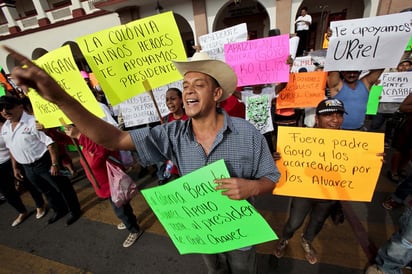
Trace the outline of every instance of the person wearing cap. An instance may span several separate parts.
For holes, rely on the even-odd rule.
[[[345,104],[347,114],[344,115],[344,120],[342,125],[342,129],[353,130],[364,130],[364,122],[366,115],[366,108],[369,96],[369,92],[372,85],[375,84],[383,71],[383,69],[374,69],[360,79],[359,78],[362,71],[329,71],[327,79],[327,86],[329,87],[330,97],[338,99]]]
[[[0,103],[1,115],[7,119],[2,128],[1,133],[6,145],[15,161],[23,167],[24,171],[30,182],[34,184],[46,197],[49,205],[56,213],[48,220],[49,224],[53,223],[70,211],[70,215],[65,224],[69,225],[76,221],[80,216],[80,205],[75,191],[70,181],[67,177],[59,175],[59,162],[57,149],[52,139],[43,132],[39,132],[36,128],[35,120],[34,116],[27,114],[24,110],[21,100],[13,96],[4,96],[0,97]],[[22,176],[18,169],[15,167],[15,177],[19,178]]]
[[[185,175],[217,160],[224,159],[231,178],[215,179],[216,190],[222,190],[222,194],[233,200],[245,199],[262,194],[272,192],[279,178],[280,174],[274,163],[265,139],[253,125],[243,119],[229,116],[216,105],[224,100],[237,88],[237,76],[229,65],[219,60],[212,60],[206,53],[196,52],[190,61],[173,61],[174,65],[183,76],[183,101],[188,120],[159,125],[152,128],[142,128],[126,132],[108,124],[92,114],[70,95],[66,93],[48,74],[25,57],[8,47],[4,47],[16,61],[23,66],[13,68],[12,75],[18,85],[25,89],[29,86],[33,88],[44,98],[56,104],[76,125],[80,131],[95,142],[113,150],[136,150],[141,165],[151,165],[161,161],[171,160],[176,164],[181,175]],[[210,274],[228,270],[232,273],[256,273],[256,252],[253,246],[218,254],[202,255]]]
[[[301,245],[305,253],[306,260],[311,264],[315,264],[318,260],[316,252],[311,243],[321,230],[326,220],[329,216],[332,208],[336,205],[337,201],[333,200],[315,199],[310,198],[292,197],[291,200],[288,220],[283,228],[281,236],[277,243],[273,254],[278,258],[280,258],[284,256],[290,238],[292,238],[295,232],[301,227],[305,220],[306,216],[309,216],[309,221],[303,231],[301,238]],[[344,105],[339,99],[325,99],[319,103],[316,109],[315,122],[316,120],[315,127],[318,128],[332,129],[336,130],[340,129],[344,119],[343,118],[345,111]]]

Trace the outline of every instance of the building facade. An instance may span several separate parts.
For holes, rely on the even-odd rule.
[[[326,0],[178,0],[87,0],[0,0],[0,42],[11,47],[33,59],[37,59],[45,53],[67,44],[71,46],[76,61],[81,69],[88,69],[75,41],[79,37],[165,11],[173,11],[188,55],[193,55],[193,46],[197,44],[196,37],[241,23],[247,22],[250,39],[268,37],[269,30],[277,28],[282,34],[294,33],[294,20],[298,15],[300,7],[307,6],[313,21],[310,31],[310,47],[316,50],[320,48],[323,35],[331,21],[368,17],[399,12],[412,6],[409,0],[346,0],[340,1]],[[0,64],[8,73],[15,64],[5,51],[0,51]]]

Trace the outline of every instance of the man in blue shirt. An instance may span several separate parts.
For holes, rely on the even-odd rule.
[[[373,84],[375,84],[383,71],[383,69],[374,69],[360,79],[359,78],[361,71],[330,71],[328,75],[327,83],[330,92],[330,96],[340,100],[344,103],[347,114],[344,115],[344,121],[342,125],[342,129],[353,130],[363,130],[363,126],[366,114],[366,108],[370,89]]]
[[[42,70],[25,57],[6,47],[7,51],[24,67],[16,67],[13,71],[13,79],[23,88],[32,87],[44,98],[58,105],[61,110],[73,121],[81,132],[97,143],[102,145],[111,150],[136,150],[140,161],[144,165],[153,164],[170,159],[177,165],[181,175],[187,174],[205,165],[220,159],[224,159],[231,177],[215,180],[217,190],[223,190],[222,194],[236,200],[245,199],[265,193],[271,193],[280,175],[275,165],[266,142],[262,135],[248,122],[242,119],[230,117],[223,111],[217,108],[217,104],[225,99],[235,90],[237,83],[237,78],[232,68],[224,62],[217,60],[212,60],[204,53],[196,53],[190,61],[173,63],[184,77],[183,84],[183,100],[186,113],[190,118],[186,121],[177,121],[152,128],[144,128],[126,132],[109,125],[93,115],[78,102],[65,92],[46,72]],[[256,262],[255,251],[253,247],[246,247],[239,250],[235,250],[221,254],[202,255],[210,273],[256,273]]]

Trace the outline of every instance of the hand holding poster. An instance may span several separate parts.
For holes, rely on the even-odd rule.
[[[296,73],[300,70],[298,69],[304,68],[309,72],[313,71],[315,70],[315,66],[313,63],[312,57],[308,55],[309,56],[296,57],[293,61],[293,65],[290,71],[290,72],[295,73]]]
[[[201,50],[207,52],[210,58],[220,60],[225,62],[224,51],[224,45],[229,43],[240,42],[246,41],[248,37],[247,27],[246,23],[241,23],[243,24],[236,25],[228,28],[204,35],[199,37],[199,43],[201,47]]]
[[[145,91],[143,81],[147,80],[153,89],[183,78],[174,66],[171,60],[187,60],[186,54],[177,25],[172,12],[166,12],[131,22],[125,25],[115,27],[82,37],[76,40],[82,52],[111,104],[115,105]]]
[[[381,96],[382,91],[383,87],[380,85],[372,85],[370,90],[368,100],[366,114],[369,115],[376,115],[379,107],[379,99]]]
[[[35,61],[34,62],[43,69],[68,93],[78,101],[87,109],[98,117],[103,117],[104,114],[95,97],[90,89],[82,77],[74,60],[70,48],[70,46],[66,45],[44,55]],[[62,125],[60,120],[62,117],[66,124],[70,124],[71,122],[63,112],[54,104],[44,99],[36,92],[29,91],[28,96],[31,102],[36,120],[40,122],[46,128],[57,127]]]
[[[412,34],[412,28],[411,24],[412,16],[412,12],[406,12],[367,18],[339,21],[331,22],[332,35],[327,52],[325,71],[343,71],[376,69],[392,67],[396,67]]]
[[[297,50],[300,38],[297,36],[295,36],[289,39],[290,46],[289,44],[290,48],[290,54],[292,59],[295,59],[296,57]]]
[[[279,127],[278,138],[278,151],[281,155],[281,159],[276,163],[281,173],[281,178],[272,194],[321,199],[359,201],[371,201],[382,165],[382,158],[376,155],[384,151],[384,134],[378,133],[312,128]]]
[[[412,72],[393,72],[391,73],[383,73],[381,77],[381,84],[383,88],[381,96],[380,102],[396,102],[401,103],[412,91]]]
[[[215,189],[214,178],[230,178],[223,160],[219,160],[196,171],[186,175],[172,182],[162,186],[141,190],[146,200],[174,243],[180,254],[196,253],[211,254],[219,253],[237,249],[268,241],[277,239],[276,235],[256,209],[245,200],[232,200]]]
[[[279,94],[276,101],[276,109],[291,108],[295,108],[316,107],[320,101],[322,101],[325,97],[325,92],[327,72],[305,72],[303,73],[296,73],[290,74],[290,79],[287,85]]]
[[[238,78],[238,86],[243,86],[259,84],[269,84],[279,82],[287,82],[289,78],[289,66],[286,62],[289,55],[289,38],[287,34],[278,36],[252,40],[244,42],[225,44],[224,48],[225,60],[234,70]]]
[[[270,132],[274,130],[272,118],[271,114],[271,110],[273,95],[271,94],[262,94],[258,95],[254,95],[246,97],[246,112],[245,119],[255,126],[255,128],[259,130],[261,134],[266,134],[264,133]]]

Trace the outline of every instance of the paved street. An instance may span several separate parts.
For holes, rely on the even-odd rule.
[[[21,224],[14,228],[10,225],[17,214],[6,202],[0,206],[0,273],[206,273],[204,265],[199,255],[180,255],[141,195],[134,197],[132,204],[139,221],[146,231],[134,246],[126,249],[121,246],[128,234],[126,230],[117,230],[116,226],[118,222],[108,202],[98,200],[87,180],[82,174],[73,182],[79,197],[83,212],[81,219],[69,227],[65,226],[65,217],[52,225],[45,224],[51,213],[41,220],[36,220],[33,214]],[[259,273],[274,273],[309,274],[322,273],[361,274],[376,250],[393,232],[402,209],[387,211],[381,205],[382,200],[395,189],[396,185],[381,175],[372,203],[347,203],[346,208],[353,211],[343,224],[334,225],[329,219],[320,234],[314,241],[314,245],[319,254],[319,263],[313,266],[306,262],[299,240],[300,230],[292,240],[284,258],[278,260],[270,255],[276,242],[265,243],[258,246]],[[285,197],[267,195],[258,199],[257,208],[268,221],[278,235],[285,221],[289,199]],[[156,179],[148,175],[140,179],[136,178],[140,168],[136,168],[131,173],[141,189],[157,185]],[[25,192],[23,198],[29,209],[34,210],[33,202]],[[382,174],[386,173],[387,167],[383,166]]]

